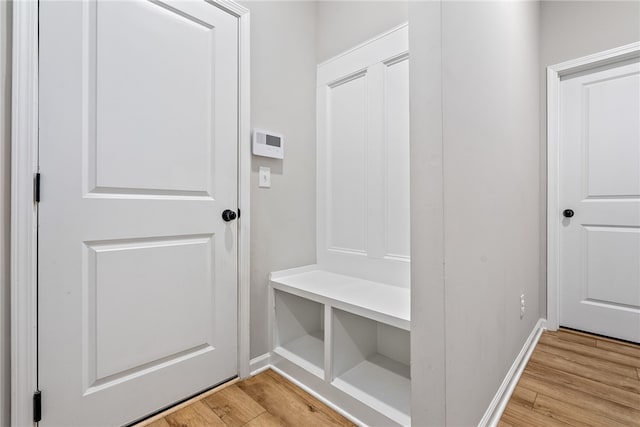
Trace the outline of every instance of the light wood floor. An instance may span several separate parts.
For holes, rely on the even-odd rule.
[[[164,413],[145,422],[139,423],[136,427],[206,427],[213,426],[246,427],[289,426],[294,427],[317,426],[356,427],[351,422],[273,371],[268,370],[260,374],[240,382],[227,386],[170,413]]]
[[[501,427],[542,426],[640,426],[640,346],[567,330],[544,332],[506,408],[500,423]],[[254,377],[235,383],[182,406],[172,412],[162,414],[138,425],[147,427],[278,426],[304,427],[309,426],[353,426],[355,425],[273,371],[269,370]]]
[[[556,332],[544,332],[504,412],[500,426],[607,426],[640,426],[640,346],[600,337],[567,330],[560,330]]]

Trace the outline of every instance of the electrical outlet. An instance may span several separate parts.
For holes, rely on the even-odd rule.
[[[525,295],[523,292],[520,297],[520,319],[523,319],[525,312]]]

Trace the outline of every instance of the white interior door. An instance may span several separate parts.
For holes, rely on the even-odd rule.
[[[560,115],[560,210],[572,210],[575,216],[567,218],[571,213],[558,212],[560,226],[560,325],[636,342],[640,342],[640,63],[635,59],[567,76],[561,82]]]
[[[122,425],[237,375],[237,223],[220,219],[223,210],[237,208],[238,48],[238,19],[206,1],[40,1],[40,165],[42,192],[39,214],[39,387],[42,391],[42,425]]]

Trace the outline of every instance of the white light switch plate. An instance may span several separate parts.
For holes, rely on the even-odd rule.
[[[270,188],[271,185],[270,180],[270,168],[268,167],[260,167],[259,170],[259,187],[266,188]]]

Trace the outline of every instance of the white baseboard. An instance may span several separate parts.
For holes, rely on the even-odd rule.
[[[254,376],[270,368],[271,359],[270,353],[266,353],[250,360],[249,365],[250,376]]]
[[[478,426],[481,427],[495,427],[498,423],[519,380],[543,331],[546,329],[546,319],[539,319],[523,346],[506,375],[501,385],[490,404]]]

